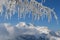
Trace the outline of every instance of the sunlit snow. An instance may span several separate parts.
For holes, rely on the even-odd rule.
[[[15,39],[19,36],[28,35],[33,35],[37,38],[41,37],[39,36],[45,36],[41,34],[45,34],[48,35],[49,39],[50,40],[54,40],[52,39],[59,40],[60,40],[60,36],[58,32],[54,32],[51,30],[50,30],[45,26],[34,26],[33,24],[29,24],[29,25],[24,22],[21,22],[15,25],[14,26],[8,23],[4,23],[0,24],[0,40],[17,40]],[[23,38],[19,39],[22,40],[22,39]],[[54,35],[53,36],[53,34],[54,34]],[[27,38],[27,37],[26,36],[26,38]],[[45,39],[46,39],[46,38],[45,37]],[[25,40],[25,39],[24,38],[24,40]]]

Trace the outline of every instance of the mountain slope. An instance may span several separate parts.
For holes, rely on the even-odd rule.
[[[6,23],[0,24],[0,40],[59,40],[60,39],[60,35],[59,32],[55,32],[51,30],[50,30],[45,26],[34,26],[34,25],[30,23],[31,24],[26,24],[25,22],[22,22],[18,23],[18,24],[13,26],[10,24]]]

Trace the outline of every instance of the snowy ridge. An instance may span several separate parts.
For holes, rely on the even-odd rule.
[[[24,22],[21,22],[17,24],[18,25],[13,26],[10,24],[6,23],[0,24],[0,40],[44,40],[42,39],[47,40],[59,40],[60,38],[59,34],[60,36],[59,32],[54,32],[50,30],[45,26],[34,26],[34,25],[30,23],[29,25]]]

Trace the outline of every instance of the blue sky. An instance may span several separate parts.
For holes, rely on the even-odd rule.
[[[0,16],[0,23],[12,23],[10,24],[14,25],[20,22],[33,23],[35,25],[44,26],[48,26],[48,28],[54,31],[60,30],[60,0],[46,0],[44,4],[43,2],[43,5],[51,8],[54,8],[55,12],[56,10],[56,14],[58,17],[58,25],[57,22],[54,18],[54,16],[52,19],[50,23],[49,24],[46,18],[45,18],[42,20],[36,20],[32,21],[31,17],[29,18],[28,19],[27,15],[25,19],[21,18],[19,21],[17,18],[17,12],[16,14],[12,16],[12,18],[7,20]],[[36,0],[39,2],[41,2],[41,0]],[[3,16],[4,16],[4,15],[3,14]]]

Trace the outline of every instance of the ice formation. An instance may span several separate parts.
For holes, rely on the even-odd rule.
[[[42,16],[46,15],[44,16],[48,17],[48,21],[49,23],[52,17],[52,13],[57,21],[57,19],[58,19],[54,10],[55,9],[52,9],[43,5],[43,4],[38,2],[35,0],[29,0],[31,1],[27,0],[0,0],[0,12],[3,17],[3,11],[6,11],[5,12],[5,16],[4,14],[5,18],[9,19],[7,18],[11,18],[14,14],[17,14],[15,13],[17,10],[15,9],[18,9],[18,20],[20,18],[25,18],[26,14],[29,14],[31,11],[32,17],[32,19],[38,19],[38,21],[41,17],[44,18]],[[3,9],[3,5],[6,9],[4,10]],[[44,2],[45,2],[45,0],[41,1]]]

